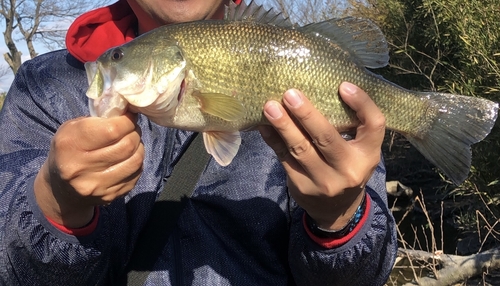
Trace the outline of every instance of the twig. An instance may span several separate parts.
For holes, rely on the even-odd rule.
[[[439,261],[443,267],[442,269],[438,270],[439,278],[437,279],[426,277],[419,278],[418,281],[419,285],[424,286],[437,286],[452,285],[468,278],[480,275],[485,271],[500,269],[500,248],[495,248],[480,253],[467,256],[450,255],[439,253],[433,253],[417,250],[398,250],[399,255],[404,255],[418,261]],[[413,284],[405,284],[409,286]]]

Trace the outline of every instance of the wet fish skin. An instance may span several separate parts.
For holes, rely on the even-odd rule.
[[[113,110],[115,103],[105,106],[103,98],[120,99],[126,101],[130,110],[143,113],[159,125],[202,132],[207,149],[221,165],[228,165],[236,153],[240,144],[239,131],[250,129],[260,124],[267,124],[262,112],[263,105],[270,99],[280,100],[284,91],[294,87],[301,90],[321,113],[341,132],[359,124],[356,114],[339,99],[338,90],[340,83],[347,81],[355,84],[367,92],[384,114],[387,128],[401,133],[425,156],[458,185],[468,176],[471,159],[470,145],[484,139],[490,131],[497,117],[498,104],[485,99],[448,94],[410,91],[395,85],[368,71],[365,67],[382,67],[388,63],[387,48],[381,31],[368,20],[352,18],[331,20],[298,28],[251,21],[202,21],[164,26],[141,36],[130,42],[105,53],[94,63],[88,63],[88,70],[92,68],[96,71],[89,74],[91,109],[101,109],[96,114],[102,116],[109,110]]]

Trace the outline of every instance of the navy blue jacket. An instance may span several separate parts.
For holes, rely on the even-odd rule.
[[[339,248],[327,249],[315,243],[306,233],[302,222],[303,210],[294,203],[287,193],[285,172],[272,150],[263,141],[257,131],[242,133],[242,146],[230,166],[222,167],[211,159],[198,182],[195,190],[179,220],[178,226],[164,248],[147,280],[149,285],[382,285],[388,277],[395,258],[397,245],[394,221],[387,206],[385,184],[385,170],[382,162],[366,187],[370,202],[367,221],[353,238]],[[139,119],[145,150],[144,171],[136,186],[127,196],[99,209],[97,226],[93,232],[84,236],[73,236],[60,231],[45,218],[34,199],[33,181],[48,153],[52,136],[63,122],[81,116],[89,116],[85,92],[88,86],[83,65],[64,50],[41,55],[25,63],[18,72],[0,114],[0,285],[110,285],[118,283],[131,256],[136,240],[148,217],[157,196],[193,134],[189,132],[160,127],[141,115]]]

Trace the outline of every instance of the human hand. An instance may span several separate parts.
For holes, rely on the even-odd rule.
[[[319,111],[315,109],[308,99],[298,90],[288,90],[283,97],[283,105],[275,101],[268,101],[264,107],[264,113],[272,126],[261,126],[259,129],[265,141],[275,152],[282,163],[287,173],[287,182],[290,194],[295,200],[315,221],[318,226],[324,229],[339,229],[346,225],[356,210],[364,195],[364,188],[380,160],[381,146],[385,132],[385,118],[378,108],[365,92],[350,83],[342,83],[339,88],[339,92],[344,102],[354,110],[360,122],[356,129],[356,138],[347,142]]]
[[[56,222],[70,228],[79,228],[90,222],[94,214],[94,206],[108,204],[117,198],[127,194],[135,185],[141,174],[144,155],[144,148],[140,138],[140,129],[136,123],[137,115],[128,113],[121,116],[106,119],[94,117],[77,118],[66,122],[60,126],[52,140],[48,157],[36,177],[34,188],[37,202],[45,215]]]

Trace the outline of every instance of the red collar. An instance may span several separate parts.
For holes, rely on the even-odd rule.
[[[135,28],[137,25],[137,19],[127,1],[121,0],[111,5],[87,12],[76,19],[69,28],[66,37],[66,45],[69,52],[81,62],[94,61],[104,52],[108,49],[114,46],[120,45],[134,38],[135,36]]]
[[[69,52],[76,58],[82,62],[94,61],[109,48],[120,45],[131,40],[136,36],[137,18],[130,7],[126,0],[120,0],[111,5],[87,12],[76,19],[69,28],[66,37],[66,45]],[[235,0],[238,5],[242,0]]]

